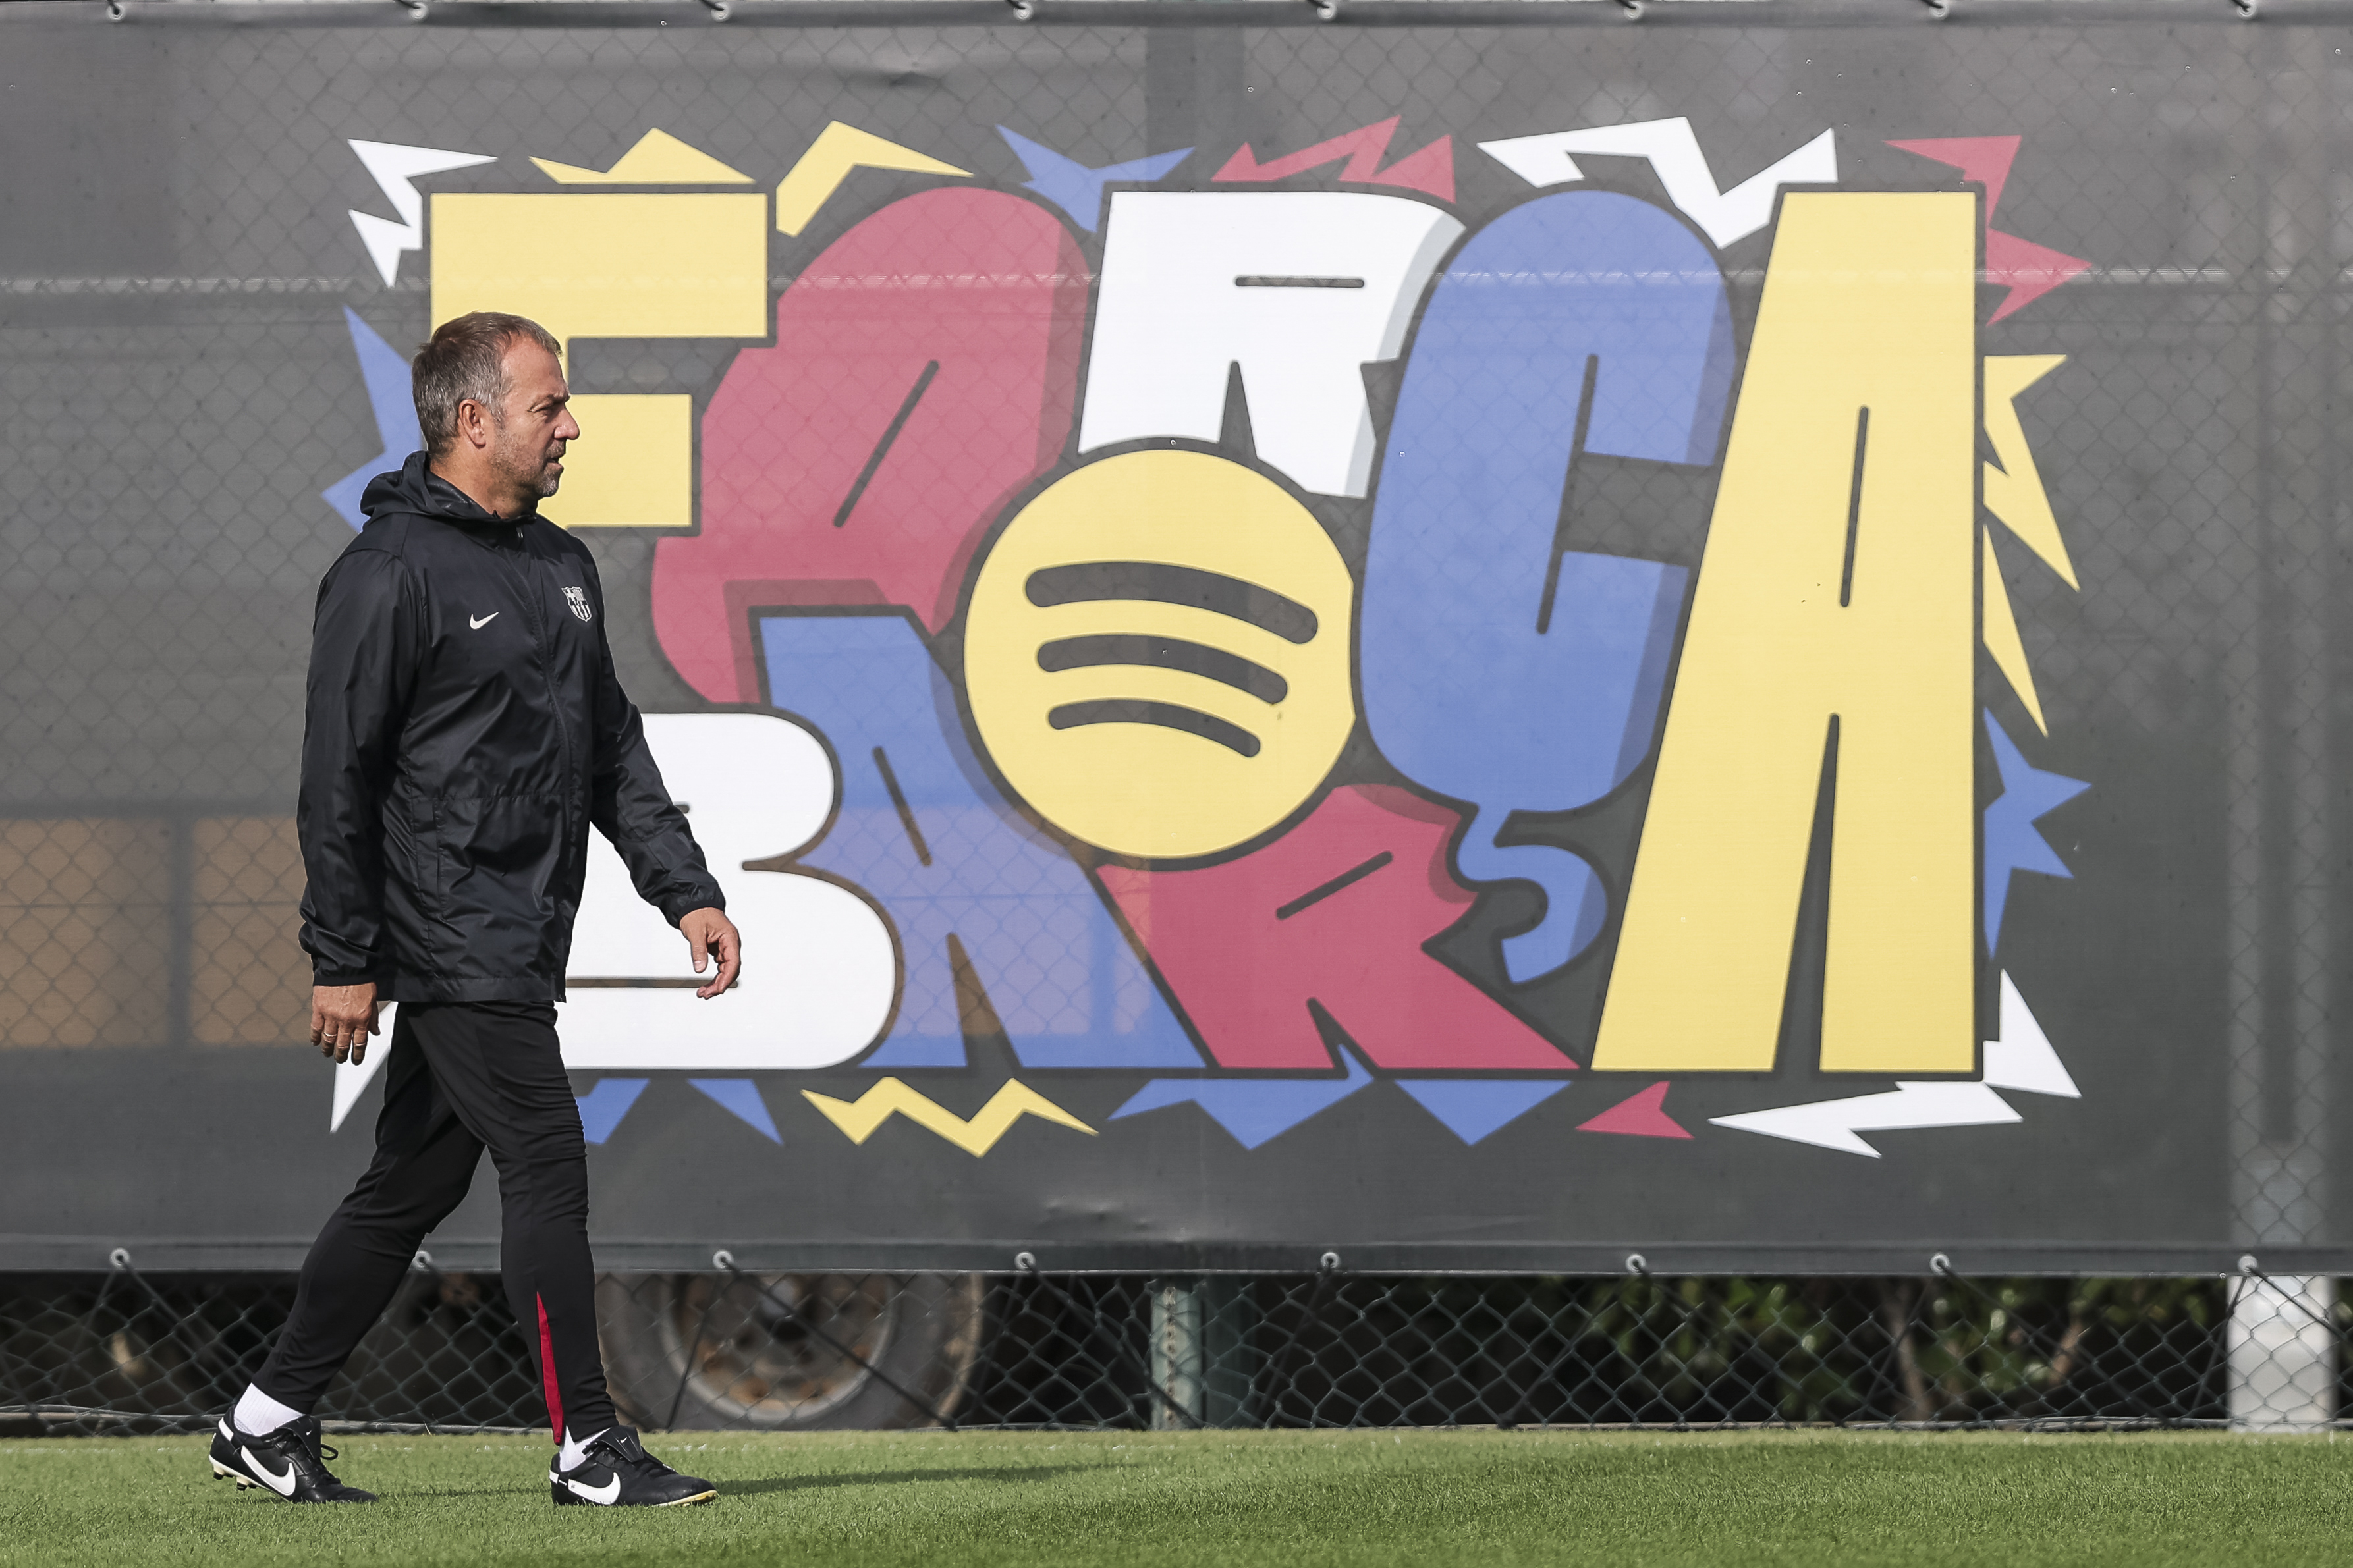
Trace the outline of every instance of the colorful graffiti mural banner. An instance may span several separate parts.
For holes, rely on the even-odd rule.
[[[839,1130],[845,1161],[895,1158],[874,1135],[894,1114],[978,1159],[1060,1136],[1117,1137],[1133,1117],[1204,1118],[1248,1155],[1386,1079],[1464,1146],[1480,1145],[1596,1072],[1553,1131],[1694,1141],[1669,1101],[1682,1075],[1765,1072],[1810,1044],[1822,1072],[1898,1077],[1894,1089],[1714,1117],[1713,1126],[1877,1160],[1864,1131],[2018,1122],[2005,1092],[2078,1097],[2061,1058],[1998,959],[2012,876],[2069,874],[2035,824],[2086,785],[2036,768],[1978,694],[1980,647],[2040,730],[2032,671],[1992,556],[1998,528],[2073,580],[2015,402],[2063,359],[1985,353],[1978,282],[2002,284],[1999,320],[2088,265],[1989,228],[2019,137],[1898,142],[1956,174],[1949,191],[1843,187],[1831,130],[1725,192],[1684,118],[1523,135],[1471,147],[1525,181],[1527,195],[1486,213],[1456,205],[1452,135],[1394,156],[1395,117],[1279,155],[1178,148],[1100,169],[998,126],[1029,179],[1007,190],[924,151],[833,121],[767,192],[659,126],[602,172],[533,157],[542,177],[513,192],[417,195],[413,179],[483,155],[354,141],[353,152],[424,230],[350,215],[381,266],[422,238],[436,320],[486,307],[533,314],[563,337],[746,338],[701,413],[681,395],[582,395],[570,489],[546,510],[568,527],[660,527],[649,598],[662,652],[716,712],[660,715],[649,732],[731,887],[754,959],[740,994],[706,1011],[651,972],[676,957],[606,848],[584,907],[565,1023],[570,1064],[597,1073],[862,1068],[881,1076],[852,1100],[743,1076],[689,1081],[775,1142],[771,1094]],[[1602,457],[1715,469],[1717,495],[1699,567],[1577,547],[1577,465]],[[770,301],[767,231],[808,231],[861,165],[935,178],[851,220]],[[1631,861],[1614,865],[1514,824],[1589,809],[1641,774],[1649,794]],[[1810,852],[1828,859],[1818,1043],[1782,1038]],[[998,1040],[1012,1072],[1151,1073],[1098,1127],[972,1050],[973,1034]],[[335,506],[413,439],[395,353],[353,317],[360,373],[387,393],[384,454],[327,492]],[[1430,948],[1502,888],[1530,908],[1472,973]],[[1566,1027],[1521,998],[1580,962],[1601,974],[1599,1016]],[[1718,250],[1761,230],[1770,237],[1756,317],[1737,328]],[[582,1096],[596,1142],[621,1138],[643,1079],[610,1078]],[[1669,200],[1591,186],[1576,157],[1647,160]],[[993,1091],[967,1119],[895,1074],[946,1068]],[[1333,501],[1370,503],[1357,561],[1344,552]],[[1395,405],[1377,426],[1363,377],[1394,364]]]
[[[2087,550],[2063,502],[2072,448],[2052,436],[2096,382],[2100,347],[2068,308],[2105,230],[2065,219],[2086,174],[2033,115],[1818,112],[1795,90],[1735,128],[1715,104],[1659,100],[1615,114],[1361,88],[1254,121],[1097,132],[1008,91],[909,116],[811,68],[794,128],[747,132],[706,104],[621,93],[581,119],[352,111],[301,153],[345,196],[313,207],[306,244],[349,253],[335,371],[375,429],[307,479],[321,536],[360,523],[359,490],[418,444],[405,355],[431,323],[479,308],[533,315],[564,342],[583,435],[547,515],[596,549],[649,738],[727,891],[749,954],[736,992],[697,1004],[677,940],[596,843],[561,1018],[608,1236],[656,1247],[662,1201],[709,1198],[694,1237],[752,1257],[1002,1265],[1018,1247],[1071,1264],[1302,1262],[1328,1247],[1368,1266],[1573,1266],[1644,1242],[1821,1261],[1842,1247],[2065,1239],[2067,1205],[2172,1147],[2120,1041],[2160,1005],[2147,965],[2082,936],[2144,896],[2151,749],[2107,745],[2065,685],[2050,606],[2095,594],[2120,545]],[[2158,1174],[2093,1203],[2086,1234],[2158,1244],[2187,1220]],[[304,1091],[333,1161],[364,1143],[379,1055]]]

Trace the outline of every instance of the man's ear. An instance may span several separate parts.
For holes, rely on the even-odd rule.
[[[472,399],[464,399],[459,405],[457,421],[458,432],[470,445],[478,449],[487,448],[491,443],[489,426],[491,422],[489,412],[480,403]]]

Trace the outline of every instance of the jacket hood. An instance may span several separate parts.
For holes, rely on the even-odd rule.
[[[391,514],[418,514],[470,527],[509,526],[533,520],[535,512],[510,521],[497,518],[448,481],[429,470],[427,455],[421,451],[410,455],[399,470],[379,474],[369,482],[362,496],[361,508],[370,519]]]

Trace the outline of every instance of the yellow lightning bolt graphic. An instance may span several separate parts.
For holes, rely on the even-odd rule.
[[[1984,360],[1983,426],[1994,447],[1999,464],[1983,464],[1983,497],[1987,508],[2073,588],[2080,585],[2014,404],[2019,396],[2066,360],[2064,355],[1989,355]]]
[[[603,172],[533,157],[533,163],[559,184],[589,185],[670,184],[749,184],[752,179],[657,127],[650,130],[607,171]]]
[[[1093,1136],[1094,1130],[1017,1079],[1008,1079],[970,1120],[960,1118],[894,1077],[886,1077],[852,1102],[803,1089],[804,1097],[856,1143],[860,1144],[894,1113],[902,1115],[977,1158],[986,1154],[1023,1114],[1031,1114]]]
[[[1982,538],[1981,638],[2001,672],[2008,679],[2040,731],[2047,735],[2048,727],[2032,676],[2027,654],[1995,551],[1991,531],[1987,530]]]
[[[1982,464],[1984,505],[2072,587],[2080,586],[2015,405],[2020,395],[2064,362],[2065,355],[1990,356],[1984,358],[1984,426],[2000,461]],[[1989,530],[1982,540],[1981,637],[1984,643],[2041,731],[2049,732],[2032,676],[2030,661],[1995,552]]]
[[[839,121],[833,121],[824,130],[781,182],[776,193],[776,226],[782,234],[798,235],[852,170],[860,166],[969,178],[969,172]]]

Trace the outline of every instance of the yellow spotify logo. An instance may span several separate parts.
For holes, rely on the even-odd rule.
[[[1187,451],[1144,451],[1111,458],[1075,471],[1038,496],[1001,533],[974,584],[965,648],[968,696],[982,739],[1005,777],[1033,808],[1072,835],[1106,849],[1146,858],[1186,858],[1215,852],[1249,839],[1282,820],[1324,779],[1355,723],[1348,650],[1354,587],[1345,563],[1315,519],[1276,483],[1228,459]]]

